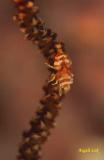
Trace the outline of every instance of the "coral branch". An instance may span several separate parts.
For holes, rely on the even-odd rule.
[[[17,9],[17,14],[13,18],[18,24],[20,28],[20,29],[24,34],[26,39],[27,39],[33,42],[33,44],[36,44],[41,51],[46,60],[46,64],[50,73],[50,74],[45,86],[43,88],[44,92],[44,96],[40,101],[40,106],[37,110],[35,115],[30,122],[30,129],[23,133],[22,141],[19,147],[19,154],[17,157],[18,160],[36,160],[40,159],[42,146],[47,140],[47,139],[50,134],[50,130],[56,126],[56,118],[61,108],[61,101],[62,99],[70,89],[70,86],[73,82],[73,75],[71,72],[70,65],[71,67],[72,62],[65,50],[64,45],[64,44],[57,39],[57,34],[53,32],[52,31],[52,30],[46,27],[45,24],[38,15],[39,9],[39,7],[35,4],[34,0],[14,0],[15,5]]]

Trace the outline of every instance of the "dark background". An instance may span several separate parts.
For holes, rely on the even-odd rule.
[[[45,146],[43,152],[43,160],[91,160],[104,160],[104,0],[98,0],[44,0],[36,2],[40,5],[41,16],[46,22],[48,26],[58,33],[60,39],[66,44],[66,48],[73,61],[73,72],[75,76],[74,84],[70,92],[63,101],[63,108],[60,113],[60,115],[57,119],[57,126]],[[18,151],[18,145],[21,140],[21,134],[23,130],[29,127],[28,122],[34,114],[36,109],[39,105],[39,101],[43,94],[42,87],[48,76],[47,70],[45,66],[43,57],[38,49],[24,38],[16,24],[12,21],[12,17],[16,12],[12,1],[4,0],[0,2],[0,105],[0,159],[5,160],[12,160],[16,159],[17,149]],[[88,153],[84,154],[77,152],[80,147],[85,148],[99,148],[99,153]]]

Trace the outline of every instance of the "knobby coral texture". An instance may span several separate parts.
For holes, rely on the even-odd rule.
[[[56,33],[52,32],[52,30],[46,27],[46,26],[42,19],[40,18],[39,13],[39,8],[34,1],[35,0],[14,0],[15,8],[16,6],[17,11],[16,15],[12,18],[18,23],[20,29],[24,34],[26,39],[30,40],[34,44],[36,44],[45,58],[46,62],[47,63],[45,63],[49,71],[49,76],[43,88],[44,92],[44,96],[43,97],[40,101],[40,105],[39,109],[38,107],[34,116],[30,122],[30,129],[24,132],[23,134],[21,143],[19,147],[19,154],[17,155],[17,159],[20,160],[36,160],[40,159],[42,155],[41,154],[42,145],[46,142],[48,137],[50,134],[50,130],[55,127],[56,122],[56,118],[62,105],[61,101],[66,94],[70,89],[70,86],[73,82],[73,75],[71,71],[71,66],[72,62],[67,53],[65,50],[64,43],[58,40],[57,35]]]

